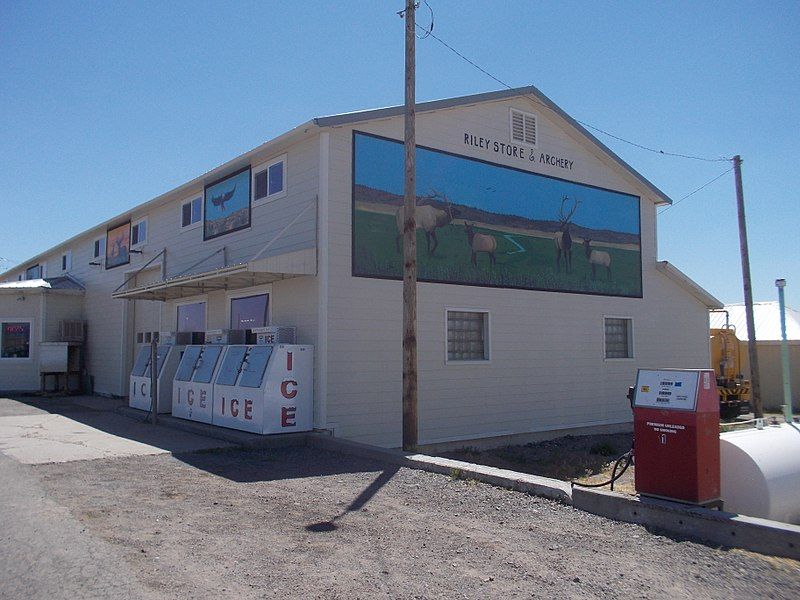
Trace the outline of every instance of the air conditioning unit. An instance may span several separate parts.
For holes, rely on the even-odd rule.
[[[59,341],[66,342],[80,342],[84,341],[84,321],[80,320],[61,320],[59,323]]]
[[[234,345],[245,343],[245,330],[218,329],[208,330],[205,333],[205,344],[211,344]]]
[[[267,344],[271,345],[278,344],[296,344],[296,327],[292,326],[280,326],[274,325],[264,327],[252,328],[252,333],[256,335],[256,343],[259,345]]]

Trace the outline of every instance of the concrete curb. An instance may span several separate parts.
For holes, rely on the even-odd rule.
[[[743,549],[770,555],[787,557],[800,560],[800,526],[686,505],[647,497],[637,498],[595,489],[581,488],[576,486],[572,491],[573,506],[590,513],[620,521],[643,525],[649,528],[710,544]]]

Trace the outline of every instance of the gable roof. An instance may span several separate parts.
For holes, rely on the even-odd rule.
[[[668,277],[681,286],[702,303],[709,309],[722,309],[723,303],[682,272],[673,265],[667,261],[656,261],[656,268]]]
[[[525,97],[548,108],[563,119],[589,141],[607,155],[657,197],[657,204],[672,204],[672,200],[662,191],[627,163],[533,85],[522,87],[451,98],[419,103],[415,104],[415,111],[419,113],[445,109],[485,102],[496,101],[516,97]],[[344,113],[314,118],[313,122],[320,127],[332,127],[397,116],[404,114],[404,104],[389,107]]]
[[[382,118],[397,116],[404,113],[404,105],[316,117],[221,164],[185,183],[93,226],[0,273],[0,277],[19,270],[26,264],[39,260],[60,248],[68,246],[90,234],[94,235],[103,233],[105,229],[146,210],[177,199],[210,181],[219,178],[240,168],[257,156],[267,154],[281,147],[295,142],[310,134],[313,129],[338,126]],[[417,112],[428,112],[478,103],[496,101],[514,97],[525,97],[551,110],[560,117],[641,184],[655,195],[657,204],[671,204],[672,200],[663,192],[617,155],[534,86],[529,86],[418,103],[414,106]]]
[[[781,335],[779,301],[768,301],[766,302],[754,302],[753,307],[756,341],[778,341],[782,339]],[[737,338],[743,341],[749,340],[746,322],[746,312],[744,303],[724,305],[724,309],[728,314],[730,324],[735,326]],[[787,336],[787,340],[800,340],[800,311],[786,307],[785,317]],[[726,315],[722,312],[712,312],[710,316],[710,328],[722,328],[726,323]]]

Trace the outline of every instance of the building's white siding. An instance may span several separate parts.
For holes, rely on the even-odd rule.
[[[42,333],[42,294],[38,291],[22,290],[18,293],[0,293],[0,322],[7,321],[30,321],[31,325],[30,354],[29,358],[0,359],[0,390],[9,391],[23,391],[38,390],[40,386],[38,366],[39,362],[39,342],[43,340]]]
[[[187,272],[200,272],[223,266],[223,246],[225,262],[229,265],[247,261],[282,231],[310,203],[317,201],[318,138],[311,136],[291,146],[273,149],[270,153],[254,157],[250,163],[254,167],[275,156],[286,155],[285,183],[287,195],[252,208],[251,227],[204,242],[202,226],[182,232],[180,225],[181,203],[204,194],[201,183],[195,189],[169,195],[157,206],[135,209],[117,221],[122,224],[128,217],[132,222],[147,217],[147,242],[140,247],[142,254],[131,253],[131,264],[107,270],[101,265],[92,265],[94,239],[105,238],[106,227],[88,230],[68,246],[56,247],[38,262],[47,264],[47,277],[61,276],[61,254],[70,249],[72,253],[72,268],[67,272],[85,286],[85,314],[88,325],[87,366],[96,393],[114,395],[126,395],[128,375],[133,358],[136,330],[175,330],[174,306],[164,307],[162,302],[117,300],[110,295],[141,267],[166,247],[163,276],[172,277]],[[316,246],[316,212],[308,210],[279,237],[262,256],[273,256]],[[226,327],[224,313],[227,300],[224,292],[209,293],[209,328]],[[31,263],[25,263],[8,275],[8,280],[15,280]],[[162,275],[162,261],[159,257],[152,264],[159,279]],[[317,328],[315,321],[301,325],[304,331]]]
[[[706,307],[656,270],[655,206],[649,192],[600,151],[578,142],[576,133],[565,134],[564,123],[547,110],[522,98],[421,114],[417,118],[417,143],[428,147],[641,196],[641,228],[644,299],[422,283],[418,286],[418,314],[420,443],[429,443],[630,421],[631,415],[625,395],[639,365],[707,367]],[[351,277],[352,127],[340,127],[332,130],[329,210],[328,361],[327,416],[337,435],[387,446],[401,445],[401,380],[402,282]],[[508,111],[511,106],[539,114],[539,151],[570,157],[575,169],[566,173],[557,167],[507,158],[464,144],[463,132],[508,141]],[[445,311],[449,307],[485,309],[491,314],[491,362],[483,364],[445,364]],[[604,314],[633,318],[636,355],[633,360],[604,361]],[[360,124],[354,129],[402,140],[403,117]],[[586,260],[580,252],[572,260]]]

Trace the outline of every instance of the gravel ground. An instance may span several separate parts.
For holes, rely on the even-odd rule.
[[[633,440],[633,433],[616,433],[579,436],[566,436],[544,441],[482,450],[475,448],[465,448],[440,454],[445,457],[567,481],[575,481],[594,484],[609,481],[612,476],[614,464],[621,455],[630,450]],[[636,469],[632,464],[615,483],[614,491],[635,495],[634,473]]]
[[[733,550],[717,549],[651,534],[641,527],[607,520],[546,500],[469,481],[301,448],[252,452],[234,450],[175,456],[167,455],[121,458],[29,467],[1,462],[5,482],[26,479],[20,493],[0,493],[0,521],[4,550],[0,555],[0,598],[54,598],[65,597],[240,598],[497,598],[800,598],[800,563]],[[60,539],[64,533],[75,562],[88,561],[96,577],[83,581],[80,568],[59,572],[59,563],[48,562],[49,538]],[[6,504],[21,494],[42,495],[51,506],[39,518],[35,501],[28,519],[10,519]],[[56,564],[54,569],[24,569],[18,560],[33,553],[36,565]],[[83,594],[73,593],[83,583]]]

